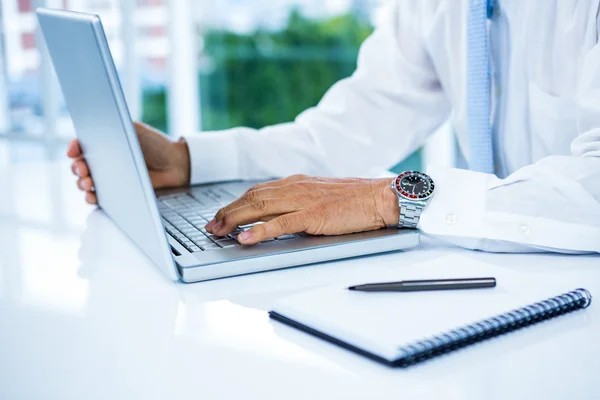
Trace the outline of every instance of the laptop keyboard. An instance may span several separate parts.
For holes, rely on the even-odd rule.
[[[213,218],[219,209],[235,200],[234,196],[222,189],[208,188],[195,188],[192,193],[182,193],[160,197],[158,201],[159,209],[166,231],[190,252],[195,253],[204,251],[217,250],[240,246],[236,237],[242,232],[251,228],[254,224],[241,226],[225,237],[219,237],[211,234],[203,228]],[[267,241],[292,239],[301,235],[285,235]]]

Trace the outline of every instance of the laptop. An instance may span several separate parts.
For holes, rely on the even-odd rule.
[[[149,258],[164,274],[174,281],[195,282],[371,254],[393,251],[413,247],[419,243],[419,234],[412,230],[385,229],[369,232],[337,236],[313,236],[302,233],[287,235],[252,246],[241,246],[234,235],[252,226],[240,226],[234,234],[224,237],[216,237],[203,229],[220,208],[230,203],[256,183],[243,181],[202,185],[154,192],[100,19],[95,15],[62,10],[38,9],[37,16],[51,57],[77,134],[94,179],[99,205],[106,214]]]

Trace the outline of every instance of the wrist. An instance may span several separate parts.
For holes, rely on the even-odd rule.
[[[398,202],[398,198],[396,194],[390,186],[390,179],[388,178],[378,180],[375,185],[376,189],[376,210],[379,220],[382,221],[385,226],[397,226],[398,224],[400,211]]]
[[[191,170],[191,166],[189,150],[188,144],[184,138],[180,138],[178,141],[173,143],[174,154],[173,158],[175,169],[177,172],[179,182],[181,186],[190,184]]]

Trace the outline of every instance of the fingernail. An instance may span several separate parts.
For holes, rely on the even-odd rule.
[[[80,174],[79,167],[75,167],[74,170],[76,175],[79,176],[80,176]]]
[[[222,222],[217,222],[219,223],[216,223],[212,229],[215,233],[216,232],[221,228],[223,224]]]
[[[252,235],[250,231],[246,231],[242,233],[241,233],[238,238],[241,241],[247,241],[251,239]]]
[[[210,222],[209,221],[205,227],[206,230],[207,228],[207,230],[212,228],[215,224],[216,223],[216,219],[213,218]]]

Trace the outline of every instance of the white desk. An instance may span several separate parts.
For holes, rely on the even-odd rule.
[[[550,255],[495,255],[449,248],[427,241],[421,248],[406,252],[278,271],[191,285],[175,284],[165,279],[101,212],[83,204],[66,165],[21,165],[0,172],[0,399],[318,399],[432,398],[473,399],[600,398],[600,258],[591,256],[574,257]],[[597,298],[591,308],[403,370],[390,369],[270,320],[266,312],[273,300],[304,289],[335,283],[341,273],[358,281],[368,280],[369,270],[396,265],[399,271],[424,260],[442,257],[449,253],[460,253],[498,266],[525,271],[535,280],[572,280],[574,287],[586,286]]]

